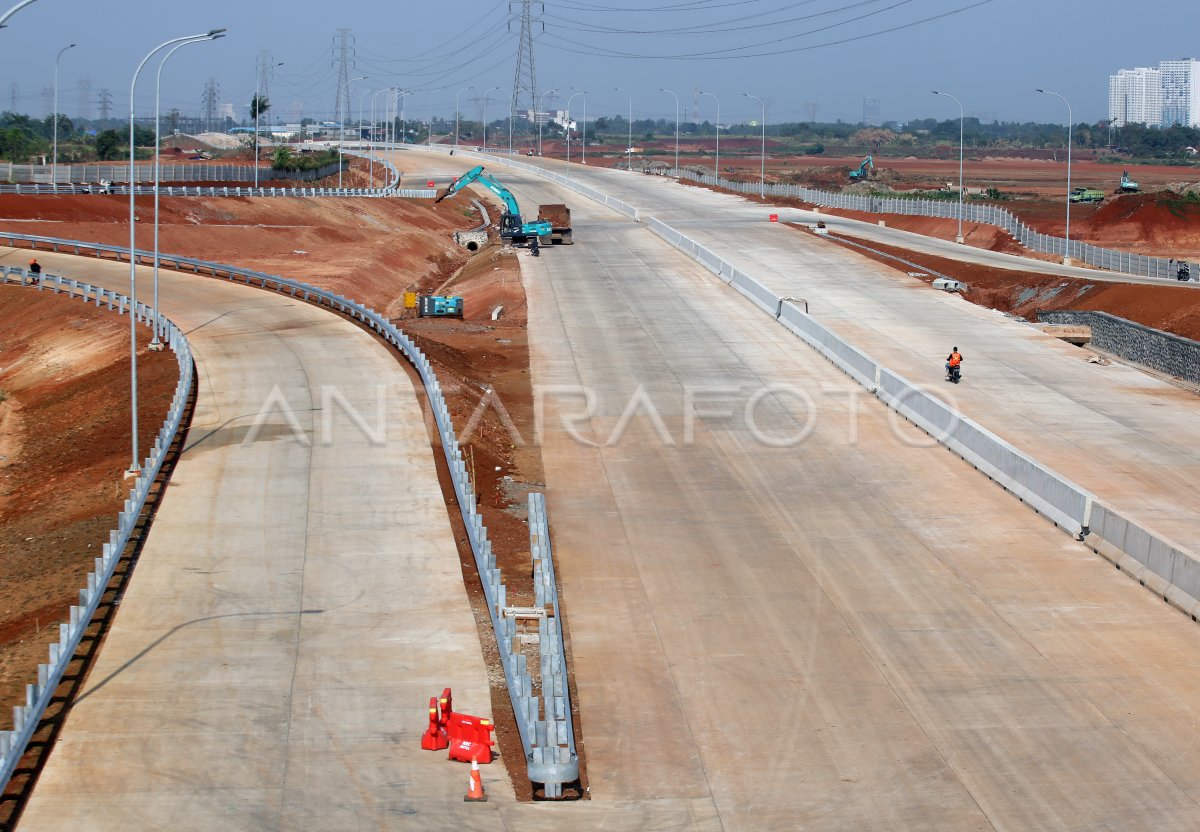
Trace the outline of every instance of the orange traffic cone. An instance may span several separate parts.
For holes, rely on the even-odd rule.
[[[469,780],[468,792],[464,797],[464,802],[486,802],[487,798],[483,789],[478,761],[473,758]]]

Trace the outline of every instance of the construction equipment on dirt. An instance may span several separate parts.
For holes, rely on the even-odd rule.
[[[1069,199],[1071,203],[1095,203],[1102,202],[1106,195],[1102,190],[1079,187],[1072,190]]]
[[[477,166],[450,183],[446,190],[439,194],[434,202],[439,202],[448,197],[453,195],[474,182],[478,182],[498,196],[505,206],[505,210],[500,219],[500,238],[513,245],[526,244],[530,237],[547,237],[552,233],[552,227],[549,222],[537,221],[527,223],[522,220],[518,203],[512,192],[484,170],[484,166]]]
[[[1139,184],[1130,178],[1128,171],[1124,171],[1121,176],[1119,192],[1124,193],[1135,193],[1139,191]]]
[[[852,181],[862,181],[870,178],[871,173],[874,169],[873,156],[868,155],[860,164],[856,170],[850,171],[849,176]]]
[[[462,296],[447,297],[443,296],[426,296],[418,297],[418,317],[453,317],[462,318],[464,314],[464,305]]]
[[[543,204],[539,206],[538,221],[549,223],[551,228],[548,240],[544,235],[540,241],[542,245],[553,244],[569,245],[573,243],[572,237],[571,214],[569,207],[564,204]]]

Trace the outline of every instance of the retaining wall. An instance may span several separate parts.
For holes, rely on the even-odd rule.
[[[1200,384],[1200,342],[1172,334],[1103,312],[1066,310],[1039,312],[1038,319],[1046,323],[1089,326],[1092,333],[1091,343],[1100,349],[1130,361],[1196,384]]]

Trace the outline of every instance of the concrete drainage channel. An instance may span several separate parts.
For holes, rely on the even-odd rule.
[[[180,368],[180,377],[167,417],[118,517],[117,528],[109,532],[109,537],[79,593],[79,603],[70,607],[68,622],[59,624],[59,640],[49,646],[49,663],[37,666],[37,684],[27,685],[25,703],[13,708],[14,730],[0,732],[0,793],[4,792],[68,667],[72,662],[129,541],[155,481],[180,427],[192,387],[194,364],[188,340],[174,324],[160,316],[159,337],[164,340],[175,354]],[[130,298],[86,283],[45,274],[38,280],[20,268],[4,267],[0,273],[0,283],[21,285],[78,298],[123,315],[130,311]],[[140,322],[153,328],[153,310],[139,302],[133,311]]]
[[[779,296],[702,245],[655,218],[645,218],[648,229],[688,255],[803,340],[892,409],[1055,524],[1196,621],[1200,615],[1200,556],[1187,548],[1137,524],[1072,481],[1046,467],[847,342],[786,299]],[[499,156],[490,156],[495,162],[550,179],[640,222],[638,209],[548,170]]]
[[[557,587],[550,558],[548,525],[542,495],[531,495],[530,530],[537,598],[548,620],[553,609],[553,621],[539,621],[540,696],[534,694],[534,684],[518,641],[516,611],[506,606],[507,591],[489,540],[465,460],[458,443],[446,401],[430,361],[405,334],[377,312],[340,295],[288,278],[185,257],[159,254],[159,264],[172,264],[177,271],[209,275],[277,292],[328,307],[370,328],[412,363],[425,387],[489,612],[524,753],[530,781],[543,784],[543,796],[552,799],[564,797],[563,787],[578,783],[580,777],[567,682],[567,663],[560,624]],[[0,239],[16,249],[16,242],[79,254],[90,250],[97,258],[107,254],[128,262],[129,249],[74,240],[4,233]],[[153,262],[153,252],[138,250],[133,254],[136,263]],[[43,274],[48,285],[71,284],[62,278]],[[533,496],[539,497],[539,508],[535,514]]]

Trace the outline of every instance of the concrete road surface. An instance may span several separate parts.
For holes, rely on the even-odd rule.
[[[821,238],[766,221],[773,211],[783,220],[812,220],[812,214],[794,209],[778,209],[656,177],[544,160],[543,164],[595,186],[674,226],[781,295],[805,299],[813,317],[908,379],[943,390],[965,414],[1154,529],[1200,552],[1200,432],[1191,428],[1200,416],[1200,396],[1125,365],[1089,365],[1085,352],[962,299],[929,289],[929,285]],[[1037,272],[1062,271],[1065,267],[957,245],[841,218],[830,218],[830,228],[854,225],[853,233],[979,263],[1024,263]],[[952,346],[959,346],[965,357],[963,383],[947,393],[941,367]],[[1073,268],[1074,275],[1097,280],[1105,273]],[[584,200],[574,195],[572,206]]]
[[[594,813],[608,805],[613,822],[631,804],[659,808],[659,828],[789,829],[1192,829],[1199,823],[1200,629],[902,421],[707,272],[632,222],[524,174],[496,169],[524,204],[568,200],[575,214],[576,245],[524,259],[535,372],[544,407],[542,429],[550,515],[574,656]],[[840,267],[867,287],[893,284],[863,262],[742,214],[732,200],[720,203],[729,225],[680,198],[671,218],[750,272],[778,285],[820,254],[809,273]],[[941,319],[888,320],[885,306],[904,294],[1006,348],[1005,364],[980,350],[968,355],[968,380],[1002,366],[1033,375],[1026,362],[1087,372],[1025,329],[923,289],[897,287],[868,311],[915,365],[927,339],[936,384],[942,355]],[[1157,400],[1186,413],[1191,405],[1143,385],[1122,391],[1133,421]],[[851,319],[856,301],[818,295],[817,315]],[[995,370],[994,398],[1013,395],[1015,381]],[[1062,420],[1091,409],[1061,393]],[[456,158],[423,163],[422,172],[471,162]],[[1130,451],[1146,453],[1160,437],[1152,434]]]
[[[457,710],[482,714],[491,711],[486,673],[431,450],[413,387],[394,356],[366,332],[323,309],[245,286],[163,272],[163,311],[187,332],[198,362],[198,401],[187,443],[105,645],[20,822],[22,830],[345,830],[430,828],[431,811],[465,829],[481,818],[477,808],[463,806],[468,771],[441,753],[418,751],[430,697],[451,685]],[[44,269],[127,291],[128,265],[39,253]],[[483,769],[492,815],[514,796],[501,763]],[[114,396],[126,396],[127,379],[115,378]],[[0,262],[21,262],[15,251]]]

